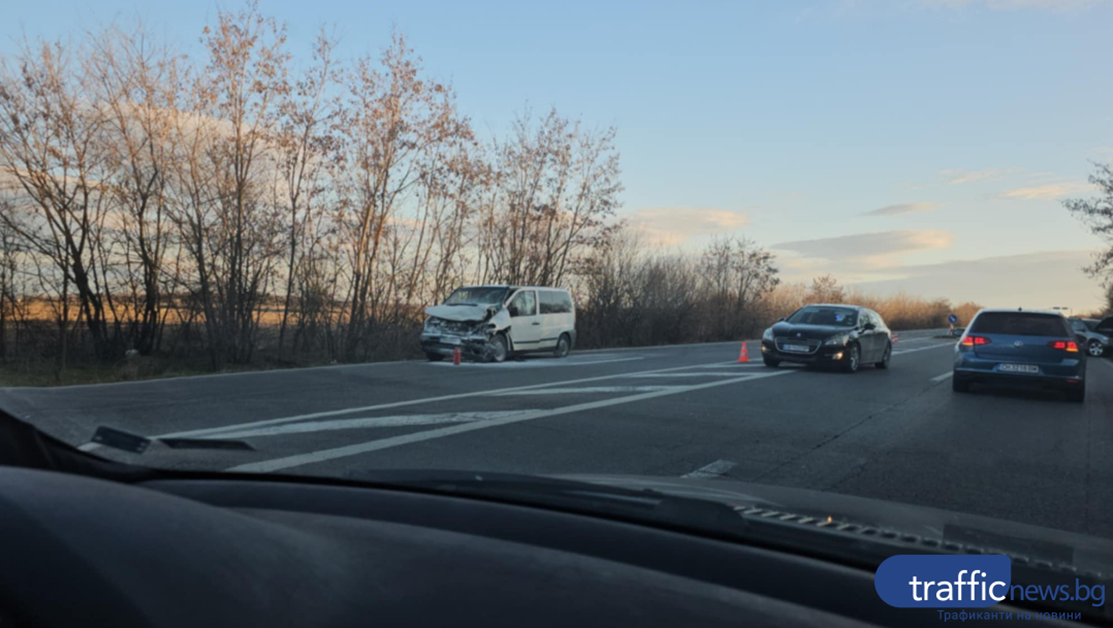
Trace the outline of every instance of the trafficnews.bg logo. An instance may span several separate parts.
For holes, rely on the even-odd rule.
[[[1008,598],[1011,581],[1011,559],[1002,555],[896,555],[885,560],[878,568],[875,575],[875,588],[881,599],[891,606],[905,608],[985,608]]]
[[[1101,584],[1086,584],[1075,578],[1073,584],[1013,584],[1009,557],[1002,555],[897,555],[884,560],[875,573],[875,589],[882,600],[890,606],[902,608],[986,608],[1006,600],[1017,602],[1063,602],[1087,604],[1094,607],[1103,606],[1105,601],[1105,586]],[[1078,618],[1079,612],[1067,613],[1043,613],[1048,616]],[[940,611],[941,616],[954,615]]]

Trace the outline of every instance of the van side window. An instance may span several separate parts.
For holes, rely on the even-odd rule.
[[[565,292],[556,293],[560,307],[560,313],[572,313],[574,308],[572,299],[569,293]]]
[[[535,292],[531,290],[520,292],[514,297],[508,307],[517,309],[515,314],[513,310],[511,316],[533,316],[537,314],[537,308]]]
[[[539,293],[540,301],[540,310],[541,314],[547,314],[570,313],[573,311],[571,298],[568,293],[556,291],[542,291]]]

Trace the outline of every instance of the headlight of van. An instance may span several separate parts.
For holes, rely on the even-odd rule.
[[[425,321],[424,328],[425,332],[439,332],[441,328],[441,320],[435,317],[430,317]]]

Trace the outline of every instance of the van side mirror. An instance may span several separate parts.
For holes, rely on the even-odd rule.
[[[876,325],[872,322],[868,322],[864,324],[863,329],[867,331],[871,331],[876,329]]]
[[[519,311],[517,307],[517,306],[512,305],[507,308],[508,312],[511,317],[516,317],[519,315]]]

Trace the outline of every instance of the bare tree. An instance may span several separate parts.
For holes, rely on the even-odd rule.
[[[130,341],[133,347],[146,356],[154,350],[162,318],[162,292],[165,281],[164,257],[170,244],[170,231],[167,218],[170,173],[176,166],[176,148],[172,122],[173,112],[182,106],[183,75],[186,71],[168,48],[153,41],[140,27],[130,32],[113,27],[96,37],[87,72],[96,89],[91,95],[105,116],[100,140],[105,166],[104,186],[110,203],[109,212],[121,235],[123,250],[120,255],[124,281],[132,294]]]
[[[343,158],[337,171],[337,182],[341,195],[338,223],[343,234],[347,269],[347,321],[345,333],[345,357],[353,360],[359,353],[373,323],[376,303],[381,304],[385,286],[376,283],[378,264],[382,260],[384,237],[388,231],[401,226],[392,220],[411,197],[415,187],[429,171],[428,161],[436,146],[453,139],[470,137],[470,127],[456,113],[453,90],[442,84],[423,78],[420,61],[397,32],[377,63],[369,56],[358,60],[346,80],[347,95],[342,123]]]
[[[204,30],[208,61],[195,86],[195,115],[178,120],[188,136],[184,148],[189,162],[184,184],[187,201],[182,215],[183,237],[193,259],[214,368],[227,361],[246,362],[252,358],[260,311],[281,251],[279,217],[267,187],[273,183],[268,142],[274,134],[280,119],[280,101],[287,94],[285,38],[284,26],[260,14],[254,2],[238,13],[219,12],[216,27]]]
[[[1,216],[35,253],[49,260],[66,277],[62,286],[75,288],[80,310],[98,356],[104,358],[114,354],[114,340],[109,334],[107,301],[109,297],[98,262],[104,259],[99,248],[104,245],[105,195],[101,183],[104,165],[98,141],[105,125],[104,112],[84,99],[91,87],[87,74],[71,66],[74,60],[63,43],[25,44],[16,60],[0,60],[0,176],[15,182],[17,203],[34,211],[29,221],[12,220],[10,213]]]
[[[612,227],[608,221],[619,207],[618,196],[621,192],[619,156],[614,143],[616,132],[613,127],[600,132],[586,132],[578,122],[563,118],[553,108],[535,129],[527,110],[515,121],[513,134],[509,141],[497,146],[498,164],[496,199],[481,224],[483,236],[481,243],[488,276],[512,283],[558,285],[588,257],[592,249],[606,241]]]
[[[1102,239],[1108,248],[1095,254],[1093,263],[1084,269],[1090,276],[1101,278],[1106,288],[1113,284],[1113,166],[1106,164],[1095,164],[1096,172],[1089,177],[1089,182],[1098,188],[1100,196],[1090,199],[1069,199],[1064,201],[1064,206],[1087,226],[1092,233]]]
[[[325,194],[324,181],[328,160],[335,152],[336,118],[339,112],[339,103],[327,92],[340,81],[332,54],[337,42],[322,30],[318,35],[313,50],[313,65],[296,80],[280,102],[281,121],[278,125],[274,142],[278,154],[276,194],[281,197],[276,204],[282,208],[287,217],[285,280],[283,309],[279,327],[278,354],[281,360],[297,281],[303,259],[312,253],[310,231],[312,218],[320,197]]]

